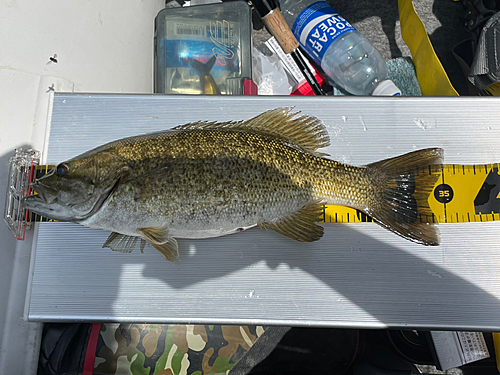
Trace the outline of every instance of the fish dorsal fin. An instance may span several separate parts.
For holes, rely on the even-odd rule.
[[[312,242],[318,240],[323,236],[324,228],[316,224],[319,220],[319,216],[323,213],[323,206],[321,202],[313,202],[288,216],[275,222],[270,223],[266,222],[259,224],[259,227],[263,229],[271,229],[279,233],[298,241],[305,242]]]
[[[139,237],[130,236],[117,233],[113,231],[105,242],[102,247],[105,248],[109,248],[114,251],[118,251],[124,253],[128,253],[132,252],[136,244]]]
[[[215,130],[227,129],[242,130],[270,135],[287,140],[309,152],[316,154],[317,149],[328,146],[330,143],[328,133],[322,121],[315,117],[297,112],[292,112],[292,108],[277,108],[265,112],[249,120],[245,121],[215,122],[196,122],[176,127],[175,130],[192,130],[196,129]]]
[[[169,261],[173,263],[179,257],[177,241],[173,238],[169,236],[169,232],[167,227],[153,227],[149,228],[143,228],[139,229],[139,231],[147,242],[157,250]]]

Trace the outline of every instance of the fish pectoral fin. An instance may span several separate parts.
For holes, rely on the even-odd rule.
[[[118,251],[124,253],[130,253],[134,248],[136,244],[139,237],[125,235],[114,232],[109,235],[109,237],[105,242],[102,247],[105,248],[109,248],[114,251]]]
[[[323,213],[323,204],[320,202],[315,202],[305,206],[287,217],[275,222],[266,222],[259,224],[259,227],[263,229],[271,229],[279,233],[298,241],[305,242],[312,242],[318,240],[323,236],[324,228],[316,224],[319,220],[319,216]]]
[[[139,229],[139,231],[147,242],[157,250],[169,261],[173,263],[179,257],[177,241],[173,238],[169,236],[168,227],[151,227],[149,228],[143,228]]]

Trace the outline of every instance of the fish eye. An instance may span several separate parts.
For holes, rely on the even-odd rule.
[[[64,177],[69,171],[69,167],[66,163],[62,163],[58,165],[56,169],[56,175],[59,177]]]

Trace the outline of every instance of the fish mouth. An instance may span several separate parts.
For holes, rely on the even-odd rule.
[[[33,210],[33,211],[42,204],[46,204],[45,200],[41,197],[38,195],[29,195],[31,196],[24,197],[21,201],[22,208],[28,210]]]
[[[29,184],[29,187],[35,192],[37,194],[32,196],[37,197],[41,200],[46,204],[49,204],[54,203],[57,197],[57,190],[49,186],[43,184],[37,181],[37,182]]]
[[[21,201],[21,207],[27,210],[54,220],[63,221],[67,221],[79,223],[87,219],[95,214],[113,194],[118,188],[121,179],[118,179],[113,186],[100,196],[96,200],[91,209],[86,212],[78,211],[77,207],[79,203],[83,203],[88,202],[89,198],[73,204],[64,205],[58,202],[58,198],[57,189],[43,184],[43,180],[41,179],[30,185],[37,194],[24,197]]]
[[[32,195],[25,197],[21,200],[21,207],[26,210],[30,211],[53,220],[66,221],[70,220],[55,209],[55,208],[60,206],[48,203],[47,203],[45,199],[38,194],[36,195]]]
[[[57,196],[57,189],[51,186],[51,184],[45,181],[53,176],[56,168],[53,168],[47,173],[39,179],[29,184],[29,187],[47,204],[53,203],[54,200]]]
[[[46,174],[41,178],[29,184],[29,188],[36,193],[25,197],[21,200],[21,208],[43,215],[50,213],[53,209],[49,206],[56,202],[57,196],[57,190],[53,188],[49,185],[43,183],[44,179],[48,178],[54,174],[54,168]]]

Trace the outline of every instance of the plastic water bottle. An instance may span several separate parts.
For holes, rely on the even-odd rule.
[[[392,81],[386,79],[386,73],[385,62],[370,42],[332,8],[326,1],[308,0],[280,0],[281,12],[302,48],[324,72],[329,77],[338,85],[353,95],[374,95],[395,96],[402,94]]]

